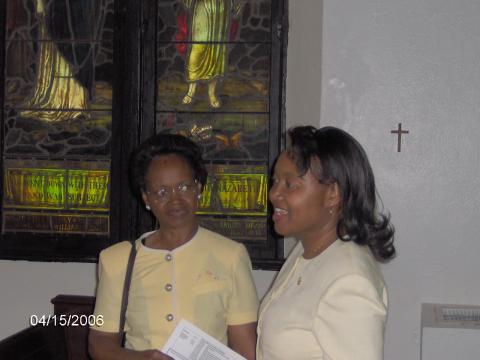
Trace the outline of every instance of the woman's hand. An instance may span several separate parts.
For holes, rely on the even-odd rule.
[[[119,359],[132,360],[172,360],[174,359],[158,350],[151,350],[137,351],[123,348],[120,344],[121,337],[119,333],[109,333],[96,330],[90,328],[89,339],[89,352],[92,358],[96,360],[115,360]]]

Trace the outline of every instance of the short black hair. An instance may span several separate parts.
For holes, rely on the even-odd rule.
[[[390,216],[380,213],[377,208],[375,180],[367,155],[359,142],[346,132],[334,127],[324,127],[317,129],[311,126],[298,126],[287,131],[291,142],[286,152],[295,162],[299,171],[303,175],[310,169],[322,184],[338,183],[342,198],[342,204],[340,216],[337,226],[337,236],[345,241],[352,241],[361,245],[368,245],[377,260],[385,261],[395,257],[395,249],[393,242],[395,229],[390,222]],[[312,160],[320,166],[312,166]]]
[[[203,187],[207,180],[208,173],[202,158],[202,154],[201,150],[197,144],[188,138],[177,134],[159,133],[147,139],[139,145],[133,153],[131,161],[132,180],[132,184],[135,190],[140,196],[141,190],[146,190],[145,178],[152,160],[156,157],[170,155],[177,155],[183,157],[191,169],[193,174],[193,179],[197,181]]]

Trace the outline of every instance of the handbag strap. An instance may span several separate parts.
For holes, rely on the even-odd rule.
[[[125,323],[126,311],[128,304],[128,295],[131,282],[132,274],[137,251],[136,252],[136,247],[135,242],[131,242],[131,249],[127,265],[124,283],[120,314],[119,333],[123,339],[123,335]]]

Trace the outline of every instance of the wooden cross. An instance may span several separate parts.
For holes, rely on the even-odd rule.
[[[397,146],[397,152],[401,152],[401,138],[402,134],[407,134],[410,132],[407,130],[402,130],[402,124],[400,123],[398,123],[398,129],[396,130],[391,130],[392,135],[393,134],[397,134],[398,135]]]

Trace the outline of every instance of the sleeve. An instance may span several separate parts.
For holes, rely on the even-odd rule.
[[[237,251],[232,270],[232,282],[231,293],[227,315],[227,325],[238,325],[245,324],[257,321],[257,315],[259,303],[255,285],[253,280],[251,262],[248,254],[244,246],[240,245]]]
[[[91,328],[99,331],[110,332],[119,332],[119,322],[121,302],[125,273],[126,269],[125,264],[121,265],[120,259],[115,259],[109,254],[104,251],[100,253],[98,268],[98,282],[96,294],[96,300],[94,313],[95,319],[101,318],[104,322],[98,321]]]
[[[346,275],[335,281],[320,300],[318,305],[316,317],[313,323],[314,334],[318,342],[329,359],[342,360],[383,360],[384,329],[387,309],[375,287],[367,278],[357,275]]]

